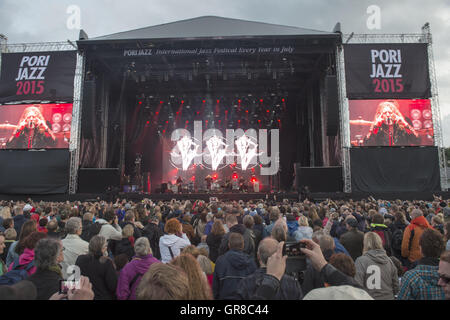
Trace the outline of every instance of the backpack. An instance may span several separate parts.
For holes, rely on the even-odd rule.
[[[28,278],[28,272],[34,265],[34,261],[31,262],[26,265],[21,265],[19,264],[19,260],[18,258],[13,262],[14,268],[10,271],[1,276],[0,277],[0,285],[13,285],[19,282]],[[21,269],[20,268],[25,266],[25,268]]]
[[[397,251],[401,251],[401,248],[403,239],[404,229],[399,228],[397,229],[396,229],[392,235],[392,248]]]

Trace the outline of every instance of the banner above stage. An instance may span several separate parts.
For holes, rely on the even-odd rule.
[[[2,59],[0,81],[0,103],[4,103],[26,101],[59,101],[72,102],[74,90],[74,79],[76,63],[76,51],[62,51],[56,52],[51,52],[6,53],[2,55]]]
[[[148,49],[127,49],[123,50],[123,56],[126,57],[151,56],[187,56],[210,55],[237,55],[272,54],[291,54],[295,52],[295,47],[291,46],[277,46],[273,47],[230,47],[212,48],[202,47],[178,49],[170,48]]]
[[[350,99],[358,99],[427,98],[431,97],[428,62],[427,44],[350,44],[344,46],[347,96]]]

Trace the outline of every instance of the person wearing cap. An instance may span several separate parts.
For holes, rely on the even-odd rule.
[[[358,230],[358,221],[354,218],[349,216],[345,221],[346,227],[348,231],[341,236],[340,239],[341,244],[345,247],[354,261],[360,256],[361,256],[363,251],[364,233]]]
[[[420,248],[419,242],[422,235],[425,230],[433,227],[431,226],[423,215],[423,212],[419,209],[413,209],[410,214],[412,219],[410,224],[405,228],[403,236],[401,252],[402,256],[407,259],[407,263],[411,264],[423,257]]]

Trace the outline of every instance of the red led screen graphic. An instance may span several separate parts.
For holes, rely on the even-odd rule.
[[[72,119],[72,109],[73,105],[71,104],[40,104],[18,105],[0,105],[0,149],[48,149],[55,148],[64,149],[69,147]]]
[[[349,100],[350,126],[350,136],[352,146],[430,146],[434,145],[434,135],[430,100],[426,99],[411,99],[403,100]]]

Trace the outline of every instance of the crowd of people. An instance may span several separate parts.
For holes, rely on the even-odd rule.
[[[0,299],[47,300],[242,300],[259,299],[282,300],[323,299],[442,300],[450,298],[450,201],[435,197],[433,201],[387,201],[370,198],[361,200],[289,201],[276,202],[267,200],[206,202],[197,200],[154,202],[148,199],[137,202],[118,199],[114,201],[66,202],[0,201]]]

